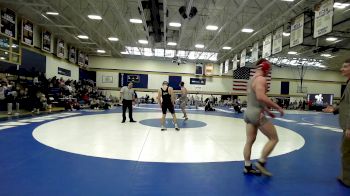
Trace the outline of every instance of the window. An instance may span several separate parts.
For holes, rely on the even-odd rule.
[[[0,61],[3,61],[16,64],[21,64],[21,49],[17,41],[11,38],[7,37],[3,35],[0,35]]]

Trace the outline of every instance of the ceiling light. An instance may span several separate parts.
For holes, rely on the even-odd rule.
[[[1,60],[5,60],[5,57],[0,57]]]
[[[89,37],[85,35],[78,35],[77,37],[81,39],[89,39]]]
[[[206,26],[206,29],[209,30],[215,31],[219,28],[217,27],[219,26],[210,25]]]
[[[102,20],[102,17],[98,15],[88,15],[88,18],[94,20]]]
[[[321,56],[326,57],[331,57],[333,55],[329,54],[321,54]]]
[[[169,26],[176,27],[181,27],[181,23],[174,22],[170,22],[169,25]]]
[[[176,46],[178,44],[174,42],[168,42],[167,45],[172,46]]]
[[[109,37],[108,40],[113,41],[118,41],[119,39],[115,37]]]
[[[295,0],[282,0],[280,1],[292,2]]]
[[[336,57],[331,55],[331,54],[321,54],[322,57],[332,58]]]
[[[335,2],[333,6],[335,8],[339,9],[343,9],[349,6],[350,4],[348,3],[343,3]]]
[[[99,49],[98,48],[97,53],[102,53],[102,54],[107,52],[104,50]]]
[[[148,41],[146,40],[139,40],[137,41],[141,44],[148,44]]]
[[[141,24],[142,22],[142,20],[140,19],[130,19],[129,21],[132,23]]]
[[[288,54],[294,55],[299,54],[297,52],[293,51],[289,51]]]
[[[200,44],[196,44],[195,47],[198,48],[204,48],[204,45]]]
[[[247,28],[246,28],[244,28],[240,31],[247,33],[251,33],[255,30]]]
[[[230,47],[226,46],[221,49],[227,50],[230,50],[232,48]]]
[[[283,31],[283,36],[287,37],[290,36],[290,33],[284,32]]]
[[[338,40],[338,38],[333,37],[329,37],[327,38],[326,39],[326,40],[332,42]]]
[[[55,15],[56,16],[60,14],[57,12],[46,12],[47,15]]]

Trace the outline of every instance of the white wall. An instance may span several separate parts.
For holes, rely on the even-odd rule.
[[[154,60],[142,59],[112,58],[108,57],[90,57],[90,68],[94,68],[101,69],[101,71],[97,71],[97,81],[102,80],[100,77],[105,70],[110,70],[109,74],[114,73],[117,77],[119,72],[127,73],[129,71],[143,72],[151,71],[148,75],[148,89],[158,89],[164,80],[168,80],[169,74],[163,73],[168,71],[172,75],[180,75],[185,83],[188,89],[192,91],[203,91],[229,93],[232,92],[232,78],[228,77],[206,77],[206,85],[190,85],[190,78],[195,78],[195,65],[190,63],[178,66],[178,65],[167,60],[158,61]],[[340,97],[341,83],[345,81],[344,77],[340,75],[340,72],[334,71],[306,70],[304,77],[303,87],[307,88],[309,93],[322,93],[333,94],[337,97]],[[289,95],[302,96],[306,94],[297,93],[297,87],[300,86],[300,75],[298,69],[292,68],[282,68],[274,67],[272,71],[272,80],[269,94],[280,94],[281,90],[281,81],[290,81]],[[114,87],[118,86],[118,82],[109,86],[97,82],[97,86],[102,87]],[[214,64],[214,75],[219,75],[219,65]],[[232,72],[228,72],[227,76],[232,76]]]
[[[343,76],[340,75],[340,71],[336,71],[314,70],[310,69],[305,71],[304,78],[306,80],[332,81],[337,82],[342,82],[346,80]],[[300,79],[300,74],[297,68],[283,68],[273,67],[272,74],[272,78],[281,78],[296,79]]]
[[[65,80],[70,79],[75,80],[79,80],[79,67],[76,65],[69,63],[65,60],[63,59],[59,59],[50,55],[47,55],[46,58],[46,76],[47,78],[51,78],[55,76],[59,78],[61,78],[61,77]],[[58,73],[58,67],[60,67],[71,71],[71,77],[60,75]]]
[[[269,94],[279,94],[281,91],[281,81],[289,81],[290,85],[289,86],[289,94],[296,95],[304,95],[308,93],[334,94],[336,98],[341,96],[341,82],[345,82],[346,79],[337,71],[331,71],[311,70],[306,70],[304,77],[303,86],[307,88],[307,93],[301,94],[303,93],[297,93],[297,89],[300,84],[300,74],[298,69],[292,68],[280,68],[274,67],[272,74],[272,78],[270,90]],[[274,80],[274,78],[278,78],[278,80]],[[313,79],[315,81],[309,81]]]
[[[148,60],[136,59],[126,59],[103,57],[90,57],[90,63],[89,68],[109,69],[113,69],[110,71],[97,71],[96,78],[98,87],[118,87],[118,77],[119,72],[128,73],[128,70],[135,71],[153,71],[148,74],[148,89],[159,89],[163,81],[168,81],[169,75],[161,72],[168,72],[174,75],[182,76],[182,81],[184,81],[187,88],[192,91],[202,91],[223,92],[227,92],[231,91],[232,87],[232,78],[206,77],[206,85],[190,85],[190,78],[198,78],[194,75],[195,71],[195,64],[191,63],[178,65],[169,61],[171,60],[163,61]],[[104,75],[108,75],[112,76],[116,78],[115,82],[109,84],[105,84],[101,82]],[[214,64],[214,75],[219,75],[219,66]]]
[[[195,64],[191,63],[178,65],[175,63],[171,63],[171,59],[164,60],[160,60],[136,59],[119,58],[103,57],[97,57],[91,56],[89,59],[89,68],[112,69],[130,70],[139,71],[148,71],[161,72],[180,73],[184,73],[195,74]],[[214,64],[214,75],[219,75],[219,65]]]
[[[190,85],[190,78],[197,78],[194,76],[183,75],[182,77],[182,81],[184,81],[186,86],[188,90],[193,91],[202,91],[223,92],[227,92],[231,91],[232,87],[232,79],[230,78],[220,78],[216,77],[206,78],[206,85]],[[119,87],[119,72],[115,71],[116,72],[108,71],[97,71],[96,74],[96,83],[97,87],[100,87],[115,88]],[[161,87],[163,81],[168,81],[169,77],[170,76],[163,74],[152,73],[148,74],[148,89],[157,89]],[[109,76],[113,77],[113,82],[111,83],[104,83],[102,82],[102,78],[107,76]]]

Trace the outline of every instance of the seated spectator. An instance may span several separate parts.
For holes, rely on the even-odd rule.
[[[233,103],[234,110],[238,113],[242,113],[241,108],[241,106],[240,101],[235,99]]]
[[[90,103],[90,108],[93,109],[98,109],[99,107],[99,101],[96,99],[92,99]]]
[[[211,102],[209,98],[207,99],[206,100],[205,111],[215,111],[215,110],[212,104],[212,100]]]
[[[47,110],[48,106],[47,99],[44,94],[41,94],[40,97],[40,108],[38,109],[43,110],[45,110],[43,111]]]

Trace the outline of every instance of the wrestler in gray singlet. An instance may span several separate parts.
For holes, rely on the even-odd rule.
[[[252,85],[256,77],[252,77],[248,82],[248,86],[247,91],[248,92],[247,97],[247,108],[244,114],[244,121],[247,123],[252,124],[256,126],[260,126],[267,122],[267,118],[263,115],[261,118],[261,112],[262,114],[265,106],[265,105],[257,100],[256,94],[254,90],[253,89]]]
[[[182,93],[179,99],[180,101],[180,107],[181,109],[185,109],[188,101],[187,92],[183,94]],[[181,90],[184,88],[186,87],[181,87]]]

